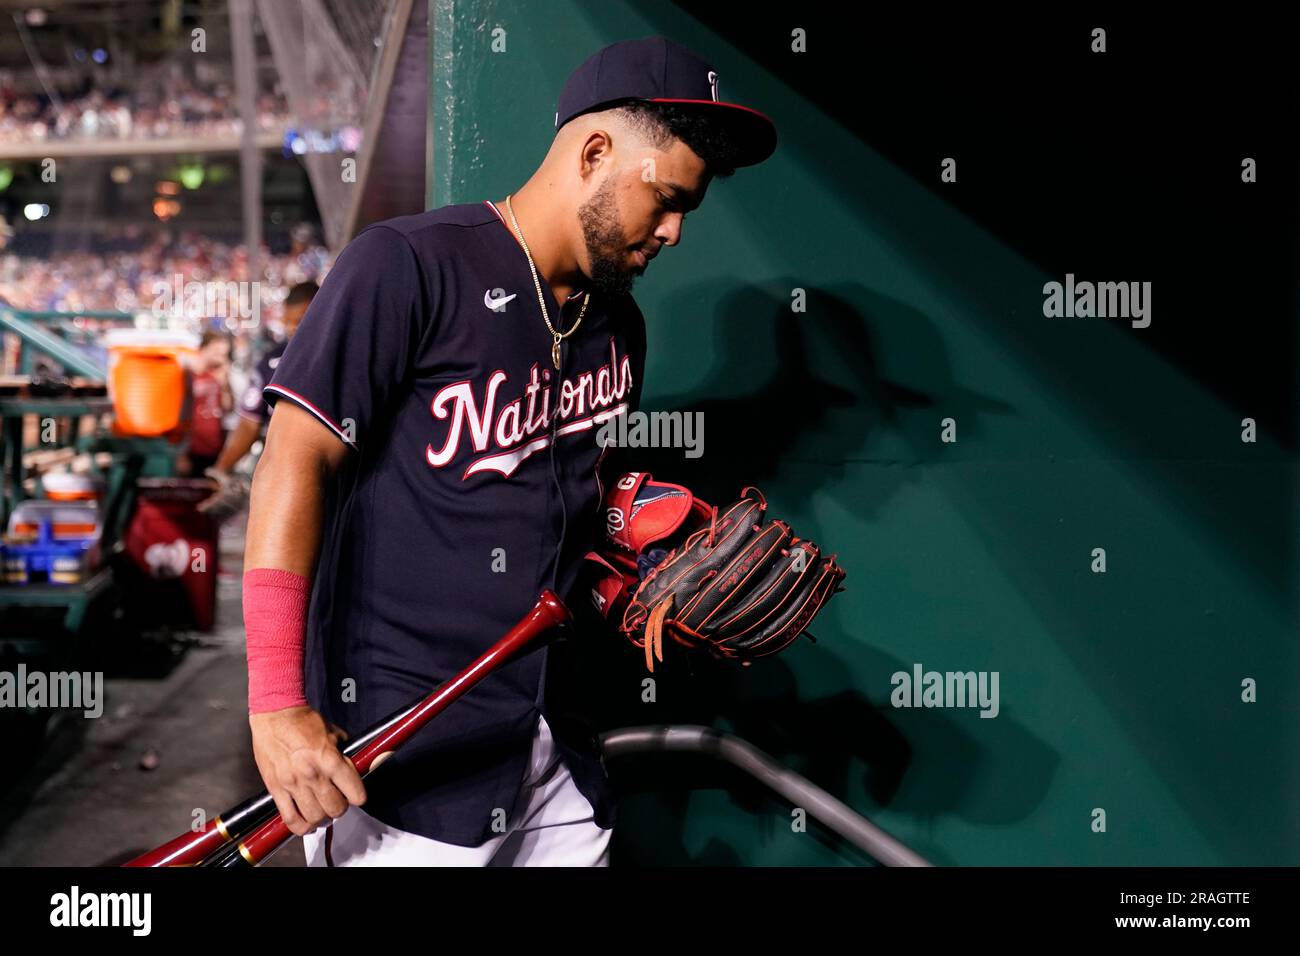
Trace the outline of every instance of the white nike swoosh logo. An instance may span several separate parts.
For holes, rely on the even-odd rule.
[[[484,306],[495,311],[500,311],[506,303],[515,298],[517,294],[513,294],[496,299],[491,298],[491,290],[487,290],[484,296]]]

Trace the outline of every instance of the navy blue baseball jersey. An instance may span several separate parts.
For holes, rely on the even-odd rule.
[[[272,346],[260,359],[251,375],[238,403],[237,412],[242,417],[266,425],[272,411],[263,393],[263,389],[271,380],[287,345],[287,341],[281,341]]]
[[[613,454],[596,439],[605,420],[639,406],[646,345],[643,317],[630,295],[606,296],[594,291],[579,329],[563,341],[558,373],[525,252],[492,202],[454,205],[369,225],[342,251],[308,310],[264,393],[268,402],[293,401],[356,451],[330,498],[309,620],[306,693],[310,704],[354,736],[465,668],[531,609],[541,588],[552,587],[571,607],[587,598],[576,592],[583,557],[598,541],[600,499],[613,474]],[[463,846],[477,846],[494,835],[493,820],[513,811],[539,714],[544,714],[577,786],[592,804],[598,826],[613,826],[614,808],[593,728],[570,694],[574,640],[534,650],[496,671],[440,715],[368,780],[366,812],[399,829]],[[561,306],[542,282],[553,326],[571,329],[581,307],[582,289]]]

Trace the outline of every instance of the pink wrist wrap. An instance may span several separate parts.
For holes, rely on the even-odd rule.
[[[311,583],[306,577],[282,569],[256,568],[245,572],[243,579],[243,609],[247,638],[247,656],[249,676],[249,713],[254,714],[307,704],[304,691],[304,650]]]

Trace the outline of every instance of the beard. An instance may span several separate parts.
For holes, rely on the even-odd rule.
[[[578,216],[591,265],[589,277],[594,290],[612,296],[620,296],[630,292],[636,277],[635,271],[627,265],[628,245],[627,238],[619,224],[613,190],[613,175],[608,175],[590,199],[579,207]]]

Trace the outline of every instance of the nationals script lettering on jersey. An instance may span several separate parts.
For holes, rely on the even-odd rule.
[[[493,444],[496,450],[469,463],[461,480],[488,469],[509,477],[526,458],[550,445],[551,435],[529,438],[548,427],[552,386],[550,369],[543,369],[539,379],[539,363],[533,363],[522,394],[506,403],[496,412],[499,388],[508,382],[507,372],[497,369],[488,378],[481,401],[474,393],[473,384],[467,380],[446,385],[433,396],[431,412],[436,419],[451,421],[440,449],[429,443],[425,455],[430,467],[442,468],[455,458],[468,425],[469,437],[475,452],[485,452]],[[628,410],[624,399],[633,386],[630,356],[619,357],[614,337],[609,338],[610,361],[594,371],[585,371],[573,378],[561,379],[556,412],[560,423],[555,436],[588,430]]]

